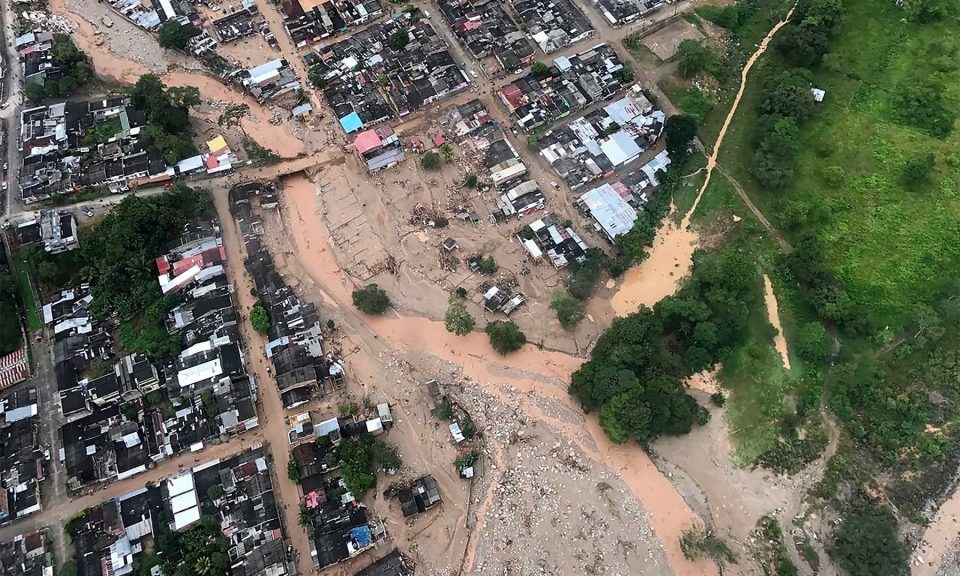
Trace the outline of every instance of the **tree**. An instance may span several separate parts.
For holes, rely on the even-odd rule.
[[[450,144],[445,144],[440,147],[440,154],[442,158],[445,162],[451,162],[455,156],[453,148]]]
[[[666,148],[671,157],[675,161],[679,161],[686,156],[691,143],[696,136],[697,128],[697,121],[693,116],[682,114],[669,117],[664,124],[664,129],[666,136]]]
[[[615,71],[613,75],[620,83],[625,85],[633,82],[634,78],[634,74],[631,68],[627,62],[623,62],[622,66],[619,70]]]
[[[527,138],[527,146],[532,150],[538,150],[539,146],[539,142],[537,137],[531,134]]]
[[[534,77],[538,79],[542,79],[550,75],[550,67],[547,65],[539,61],[534,61],[531,66],[531,72]]]
[[[223,485],[219,484],[214,484],[207,489],[207,496],[212,500],[216,500],[222,497],[224,493]]]
[[[633,371],[625,368],[613,365],[607,365],[603,366],[589,361],[573,374],[571,384],[568,390],[580,403],[584,410],[588,412],[598,409],[617,396],[638,387],[640,383]]]
[[[644,397],[644,390],[638,387],[616,396],[604,405],[600,412],[599,419],[601,426],[610,439],[617,443],[622,443],[629,439],[633,439],[639,443],[644,443],[650,438],[651,408]]]
[[[950,134],[956,119],[956,113],[953,107],[946,105],[944,98],[946,91],[944,83],[934,76],[914,76],[906,79],[899,84],[894,93],[894,107],[893,111],[895,118],[899,123],[917,128],[937,138],[943,138]]]
[[[440,155],[435,152],[430,151],[430,152],[425,153],[421,159],[421,165],[424,169],[428,170],[433,171],[440,169],[441,165],[441,159]]]
[[[369,284],[361,289],[354,290],[352,294],[353,303],[355,307],[366,314],[377,315],[383,314],[390,305],[390,300],[387,294],[375,284]]]
[[[821,174],[825,182],[832,188],[837,188],[843,184],[846,178],[846,173],[844,168],[840,166],[825,166],[822,170]]]
[[[77,576],[78,572],[78,568],[76,562],[72,560],[68,560],[62,564],[59,572],[59,576]]]
[[[252,326],[258,333],[265,334],[268,332],[271,326],[271,321],[268,313],[262,302],[258,301],[251,310],[249,318]]]
[[[388,39],[388,45],[393,51],[398,52],[403,50],[410,41],[410,37],[408,31],[404,28],[400,28],[391,34]]]
[[[489,255],[480,260],[478,263],[478,271],[482,274],[486,275],[490,275],[494,274],[498,270],[498,266],[493,256]]]
[[[811,76],[808,70],[795,68],[784,72],[767,82],[764,88],[759,109],[762,114],[774,117],[780,116],[794,119],[798,124],[805,120],[812,112],[814,102],[810,91],[811,83]]]
[[[468,173],[464,180],[464,185],[468,188],[477,188],[478,184],[478,179],[476,175],[472,173]]]
[[[309,510],[304,503],[300,503],[298,510],[298,524],[301,526],[306,526],[310,523],[311,515]]]
[[[496,352],[502,355],[518,350],[526,343],[526,337],[514,322],[498,320],[487,324],[485,331],[487,333],[491,345]]]
[[[848,515],[840,525],[829,552],[850,576],[905,576],[909,574],[908,557],[907,552],[898,535],[896,519],[890,511],[885,508],[870,507]]]
[[[567,330],[574,330],[581,323],[585,316],[585,307],[582,302],[572,297],[568,292],[561,290],[556,290],[553,295],[550,306],[556,313],[559,321],[562,327]]]
[[[831,345],[825,328],[818,321],[812,321],[805,324],[800,330],[797,339],[796,345],[797,352],[800,357],[812,363],[822,363],[829,357]]]
[[[168,19],[158,29],[158,42],[163,48],[184,50],[187,46],[188,42],[187,32],[184,26],[178,20]]]
[[[787,117],[781,117],[775,123],[773,127],[762,140],[754,158],[752,166],[752,172],[759,182],[772,188],[782,189],[792,177],[794,161],[799,149],[799,131],[795,119]]]
[[[475,320],[466,309],[464,298],[456,294],[451,294],[449,301],[448,308],[445,315],[445,326],[447,331],[462,336],[468,334],[473,330],[476,324]]]
[[[947,11],[946,3],[941,0],[903,0],[901,5],[909,20],[924,23],[928,23],[937,21],[943,18]]]
[[[313,66],[308,72],[308,79],[314,87],[321,90],[326,87],[327,83],[326,76],[326,72],[322,66]]]
[[[681,42],[678,46],[676,52],[677,67],[679,74],[685,78],[690,78],[703,71],[708,69],[710,65],[711,55],[697,40],[688,39]]]

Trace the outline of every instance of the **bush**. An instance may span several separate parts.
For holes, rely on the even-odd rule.
[[[666,148],[671,157],[678,160],[683,158],[687,153],[691,143],[696,136],[697,130],[697,121],[693,116],[682,114],[669,117],[666,121],[664,127],[666,138]]]
[[[723,562],[736,563],[737,557],[722,539],[713,532],[695,528],[683,531],[680,539],[681,549],[685,557],[691,561],[699,559],[705,555],[717,562],[722,564]]]
[[[222,497],[224,493],[223,485],[219,484],[211,485],[207,490],[207,496],[212,500],[216,500]]]
[[[477,188],[478,184],[478,179],[476,175],[472,173],[466,175],[464,182],[464,185],[469,188]]]
[[[265,334],[268,332],[271,326],[271,322],[269,315],[262,302],[258,301],[251,310],[249,317],[252,326],[258,333]]]
[[[186,30],[182,24],[176,20],[166,20],[158,29],[158,42],[163,48],[172,49],[178,49],[182,50],[186,48],[188,44],[188,39]]]
[[[568,292],[561,290],[556,290],[553,295],[550,307],[556,312],[557,318],[564,329],[569,330],[574,330],[581,323],[585,316],[585,308],[584,304],[571,296]]]
[[[370,284],[361,289],[354,290],[352,294],[353,303],[355,307],[366,314],[377,315],[383,314],[390,305],[390,300],[386,293],[375,284]]]
[[[683,41],[678,45],[676,53],[677,69],[681,76],[685,78],[690,78],[710,67],[711,54],[696,40],[688,39]]]
[[[907,160],[903,168],[901,176],[902,181],[908,185],[925,183],[930,181],[930,174],[934,165],[934,158],[933,154],[928,154],[923,156],[911,158]]]
[[[464,298],[456,294],[452,294],[449,299],[448,309],[445,315],[445,326],[447,331],[462,336],[468,334],[473,330],[476,324],[475,320],[466,309]]]
[[[539,142],[538,138],[534,135],[529,135],[527,138],[527,146],[532,150],[537,151],[539,147]]]
[[[535,61],[531,66],[531,72],[536,79],[542,79],[550,75],[550,67],[547,65],[539,61]]]
[[[430,151],[424,154],[421,160],[421,165],[424,169],[434,171],[440,169],[442,163],[440,155],[435,152]]]
[[[725,397],[723,393],[719,391],[711,394],[710,398],[712,403],[717,406],[720,407],[724,406],[725,402]]]
[[[828,166],[822,169],[822,174],[823,180],[832,188],[839,188],[845,181],[846,177],[846,173],[844,168],[840,166]]]
[[[511,321],[495,321],[488,324],[485,329],[491,345],[496,352],[502,355],[518,350],[526,343],[526,337],[516,324]]]

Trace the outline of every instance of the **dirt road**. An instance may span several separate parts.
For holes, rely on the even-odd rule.
[[[298,525],[298,515],[300,500],[299,486],[286,475],[289,442],[287,434],[286,414],[275,380],[267,371],[268,361],[264,350],[265,339],[263,335],[256,332],[245,318],[255,303],[253,282],[242,265],[245,257],[242,239],[229,209],[228,190],[221,187],[213,190],[214,203],[220,220],[224,247],[227,252],[227,271],[241,319],[240,324],[242,336],[244,340],[248,374],[252,374],[257,383],[261,405],[261,429],[264,440],[268,443],[274,462],[274,481],[286,524],[286,532],[298,554],[296,565],[301,574],[309,572],[312,566],[309,542],[304,528]]]
[[[15,535],[47,526],[64,525],[69,518],[86,509],[141,488],[148,482],[156,483],[163,479],[174,475],[195,465],[195,459],[205,462],[220,458],[228,458],[239,453],[244,449],[260,441],[261,433],[258,429],[243,436],[231,438],[228,442],[207,446],[201,453],[185,453],[166,460],[154,468],[128,479],[114,482],[100,489],[76,498],[63,497],[56,501],[51,501],[47,509],[18,521],[0,528],[0,541],[10,542]]]

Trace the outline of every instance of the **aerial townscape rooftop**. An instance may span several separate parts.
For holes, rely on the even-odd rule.
[[[1,3],[0,106],[0,576],[407,576],[728,575],[960,576],[958,463],[960,459],[960,209],[957,126],[960,115],[960,0],[451,0],[396,2],[377,0],[21,0]]]

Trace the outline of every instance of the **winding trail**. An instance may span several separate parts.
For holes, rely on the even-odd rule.
[[[795,8],[794,5],[785,17],[774,26],[763,39],[756,50],[749,58],[741,72],[741,80],[739,88],[733,103],[725,119],[711,153],[707,159],[705,179],[692,206],[683,219],[681,227],[685,229],[689,227],[691,218],[699,204],[703,195],[710,183],[713,171],[716,167],[720,149],[728,129],[735,115],[747,84],[747,77],[754,64],[767,49],[772,39],[781,28],[789,22]]]

